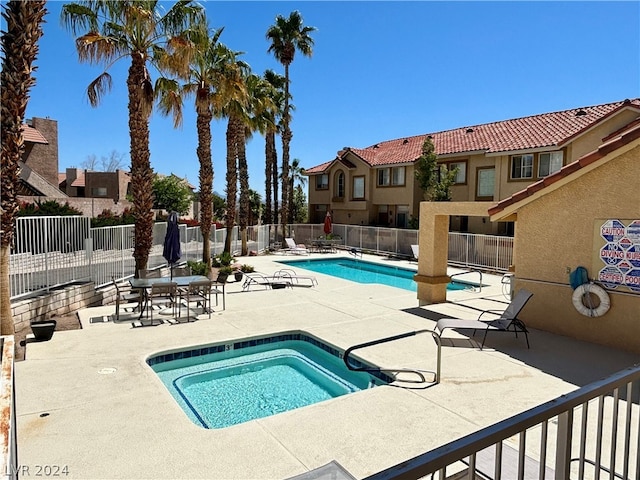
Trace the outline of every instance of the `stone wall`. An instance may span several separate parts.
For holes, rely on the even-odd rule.
[[[33,203],[37,201],[41,202],[54,200],[63,205],[67,203],[71,206],[81,211],[83,215],[91,217],[96,217],[105,210],[110,210],[115,214],[120,215],[127,208],[132,208],[132,203],[125,200],[118,202],[114,202],[114,200],[106,198],[91,198],[69,197],[54,198],[48,197],[26,196],[20,196],[19,199],[26,202]]]
[[[98,306],[115,301],[115,291],[113,287],[97,290],[92,282],[63,286],[31,297],[13,301],[11,307],[16,331],[29,327],[29,322],[46,320],[56,316],[60,316],[74,313],[80,309],[90,307]]]

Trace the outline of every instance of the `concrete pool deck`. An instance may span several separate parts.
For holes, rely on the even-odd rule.
[[[490,334],[483,352],[474,341],[451,331],[443,343],[441,384],[420,385],[407,382],[366,390],[281,414],[218,430],[207,430],[192,424],[144,360],[159,352],[293,330],[304,331],[342,349],[362,342],[434,326],[437,316],[477,316],[467,307],[490,308],[506,304],[499,277],[485,275],[483,281],[492,285],[477,293],[449,291],[449,303],[419,308],[415,293],[381,285],[363,285],[320,274],[312,274],[319,280],[316,287],[241,292],[241,283],[227,284],[226,310],[203,316],[196,322],[131,329],[131,322],[90,323],[90,318],[113,313],[114,305],[79,311],[82,330],[56,332],[50,342],[27,344],[26,360],[15,365],[18,432],[18,462],[35,477],[38,467],[66,468],[66,479],[282,479],[303,473],[335,460],[357,478],[365,477],[639,362],[639,356],[535,330],[530,333],[531,350],[522,338],[506,334]],[[430,335],[418,335],[358,351],[358,355],[382,367],[413,367],[430,373],[436,369],[436,346]],[[276,261],[296,257],[271,255],[241,259],[266,275],[283,267]],[[416,263],[364,255],[366,259],[416,268]]]

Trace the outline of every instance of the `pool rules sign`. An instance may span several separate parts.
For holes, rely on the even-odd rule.
[[[596,262],[597,280],[603,284],[606,288],[623,290],[628,289],[634,292],[640,292],[640,220],[627,220],[610,219],[596,221],[597,239],[596,245],[599,249]]]

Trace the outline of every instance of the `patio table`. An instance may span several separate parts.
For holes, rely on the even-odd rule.
[[[188,276],[181,276],[170,278],[171,277],[149,278],[130,278],[129,281],[132,289],[139,289],[143,291],[143,301],[141,306],[139,319],[141,319],[147,306],[148,294],[148,290],[150,290],[152,286],[157,284],[176,283],[178,287],[187,287],[191,282],[204,281],[210,280],[208,277],[201,275],[192,275]]]
[[[341,240],[316,239],[311,241],[312,250],[318,253],[336,253],[336,245],[340,245],[344,242]]]

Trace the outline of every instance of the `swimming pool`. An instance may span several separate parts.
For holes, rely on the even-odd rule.
[[[374,283],[386,285],[417,292],[417,285],[413,278],[417,272],[411,269],[395,266],[382,265],[358,259],[346,258],[334,258],[332,259],[307,259],[279,261],[281,263],[325,274],[360,283],[370,284]],[[462,290],[476,287],[478,285],[457,281],[447,284],[447,290]]]
[[[307,334],[296,332],[162,354],[151,357],[147,361],[188,417],[196,424],[205,428],[217,429],[295,409],[358,391],[392,382],[393,378],[379,371],[372,375],[348,370],[341,359],[342,352]],[[370,368],[377,368],[371,365],[365,365]]]

